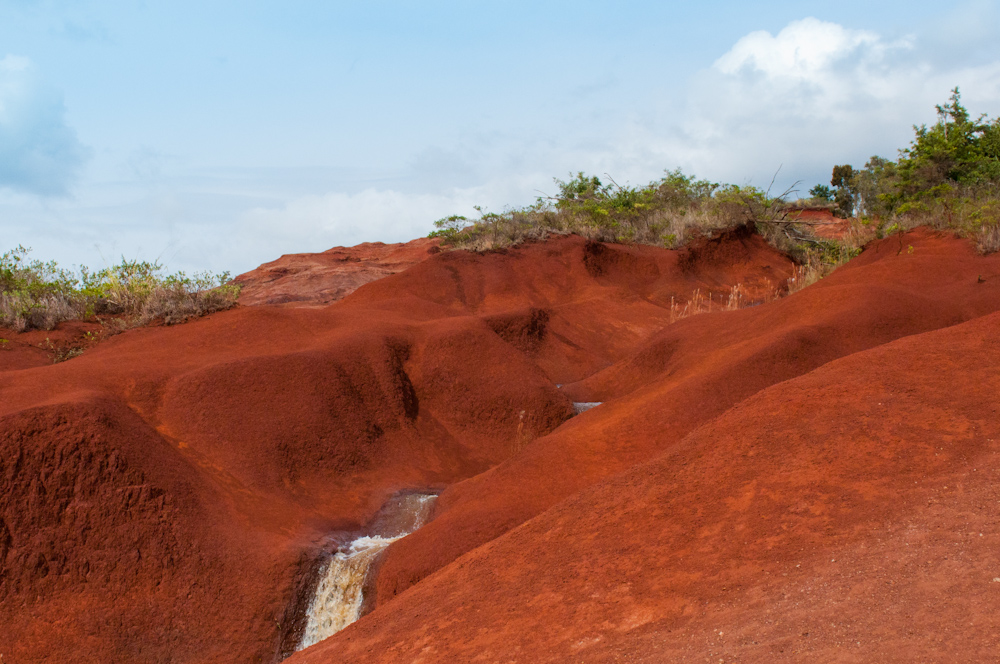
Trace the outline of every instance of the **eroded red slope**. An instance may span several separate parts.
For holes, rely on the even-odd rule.
[[[857,262],[802,294],[742,312],[700,316],[671,325],[670,299],[684,300],[697,288],[722,299],[737,282],[764,298],[791,274],[791,263],[750,233],[736,233],[681,251],[601,245],[570,236],[493,254],[444,253],[365,286],[331,307],[245,307],[182,326],[129,331],[63,364],[0,372],[0,632],[8,637],[0,653],[15,661],[273,661],[294,643],[294,599],[307,593],[311,563],[331,532],[358,528],[398,489],[448,488],[431,525],[394,546],[379,575],[381,609],[341,638],[364,633],[369,645],[392,644],[387,625],[421,637],[396,646],[401,657],[417,644],[438,649],[427,661],[459,661],[482,644],[457,628],[454,645],[441,637],[442,622],[417,624],[412,596],[466,565],[464,554],[488,556],[464,582],[512,582],[510,600],[544,608],[559,595],[525,596],[517,585],[543,568],[489,572],[494,549],[572,500],[591,500],[592,519],[631,528],[627,510],[620,521],[603,513],[601,482],[629,467],[681,449],[683,437],[769,385],[804,374],[825,362],[905,336],[955,324],[1000,308],[998,259],[977,257],[964,241],[919,231],[870,248]],[[579,549],[615,546],[597,535],[567,549],[562,565],[578,572],[576,590],[554,590],[570,601],[596,586]],[[455,594],[495,623],[513,611],[507,599]],[[632,603],[617,585],[578,610],[614,612]],[[639,657],[656,652],[656,642],[614,641],[607,633],[600,638]],[[607,399],[608,403],[566,423],[572,400]],[[441,567],[442,571],[391,602],[392,595]],[[529,661],[538,644],[525,635],[520,657]],[[573,651],[538,649],[539,656],[573,659]],[[444,619],[478,629],[460,610]],[[571,634],[572,615],[554,613]],[[561,548],[558,528],[543,536]],[[594,658],[618,651],[591,648]],[[608,565],[612,580],[624,574]]]
[[[687,297],[694,288],[724,293],[737,282],[764,290],[781,286],[792,264],[753,235],[737,234],[682,252],[600,245],[571,237],[478,257],[457,253],[438,254],[407,271],[367,285],[334,306],[322,308],[244,307],[181,326],[132,330],[57,366],[14,366],[0,374],[0,632],[6,636],[0,654],[13,661],[271,661],[294,644],[294,599],[307,591],[312,562],[331,532],[359,528],[394,491],[442,487],[485,471],[567,419],[571,402],[552,383],[579,379],[624,356],[669,320],[669,297]]]
[[[1000,313],[942,330],[915,335],[834,361],[807,374],[767,388],[695,430],[659,458],[587,488],[504,535],[476,549],[330,639],[292,658],[289,662],[564,662],[774,661],[987,662],[996,659],[996,616],[1000,608],[1000,533],[995,507],[1000,497]],[[628,417],[618,423],[629,431]]]
[[[952,325],[1000,309],[1000,256],[982,258],[963,240],[920,229],[902,239],[895,238],[874,244],[858,259],[812,287],[764,306],[732,312],[697,316],[674,323],[621,362],[563,390],[577,401],[608,401],[602,406],[571,420],[503,465],[447,489],[440,498],[435,521],[389,549],[379,575],[379,601],[384,601],[467,552],[491,540],[592,483],[675,448],[687,434],[763,388],[807,372],[831,360],[905,336]]]
[[[250,305],[293,303],[302,304],[326,304],[340,299],[365,284],[402,271],[426,259],[439,251],[439,240],[422,238],[405,243],[386,244],[379,242],[362,244],[352,247],[336,247],[321,253],[313,253],[285,255],[276,260],[236,277],[233,281],[242,287],[240,299],[241,304]]]
[[[670,304],[686,302],[696,291],[723,304],[734,285],[741,284],[748,303],[764,301],[785,290],[794,265],[745,227],[677,251],[668,251],[644,245],[628,246],[589,242],[575,236],[559,237],[521,249],[477,255],[466,252],[447,252],[400,274],[375,282],[345,300],[345,305],[375,307],[425,317],[473,314],[482,318],[523,351],[558,384],[579,380],[622,359],[650,335],[664,328],[674,318]],[[525,329],[540,311],[545,318],[544,332],[526,346],[504,330]]]

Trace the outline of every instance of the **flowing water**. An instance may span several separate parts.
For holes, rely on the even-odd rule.
[[[420,527],[427,521],[436,496],[425,494],[405,494],[394,498],[383,507],[370,529],[371,534],[359,537],[339,549],[331,558],[321,572],[316,592],[307,610],[307,620],[299,650],[325,639],[357,620],[360,616],[364,600],[363,589],[372,564],[386,547]]]

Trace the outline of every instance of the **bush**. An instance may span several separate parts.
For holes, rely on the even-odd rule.
[[[0,292],[0,326],[12,328],[17,331],[23,331],[29,329],[52,329],[61,321],[77,318],[81,315],[81,310],[77,302],[72,297],[64,295],[54,295],[34,296],[22,291]]]
[[[666,172],[662,179],[641,187],[622,186],[609,177],[607,185],[598,177],[578,173],[566,181],[554,180],[560,194],[553,197],[540,197],[532,206],[508,209],[500,213],[488,212],[476,206],[480,218],[472,220],[456,215],[435,221],[436,230],[429,236],[443,238],[445,245],[479,251],[504,248],[551,234],[574,233],[594,240],[614,242],[631,242],[678,248],[693,238],[742,224],[769,223],[777,221],[786,205],[783,199],[752,187],[725,186],[694,178],[675,170]]]
[[[53,262],[46,263],[29,259],[30,250],[21,246],[0,255],[0,324],[19,331],[32,328],[50,329],[63,320],[79,316],[82,312],[76,290],[77,280],[71,273],[61,269]]]
[[[228,309],[236,305],[239,293],[239,286],[224,284],[211,289],[199,290],[191,290],[184,284],[176,282],[153,289],[140,310],[137,319],[137,325],[145,325],[158,320],[167,325],[176,324],[211,313]]]
[[[792,255],[816,279],[856,254],[865,241],[922,225],[951,229],[975,240],[980,252],[1000,251],[1000,122],[984,115],[974,120],[962,105],[957,87],[948,103],[937,106],[939,121],[932,127],[915,127],[915,136],[909,147],[900,151],[897,162],[873,155],[861,170],[847,164],[833,166],[830,186],[813,186],[809,205],[827,205],[842,217],[856,218],[847,237],[834,241],[817,238],[808,225],[787,216],[786,192],[778,196],[752,186],[723,185],[693,178],[677,170],[669,171],[659,180],[641,187],[621,186],[608,176],[609,183],[580,172],[566,181],[555,179],[559,194],[537,199],[534,205],[491,214],[476,207],[481,217],[472,220],[456,215],[438,221],[432,236],[444,238],[445,245],[477,251],[499,249],[555,233],[574,233],[599,241],[643,243],[671,248],[682,246],[692,239],[743,224],[750,225],[774,246]]]
[[[926,225],[952,230],[975,239],[981,251],[990,251],[995,242],[995,227],[1000,221],[1000,120],[990,120],[985,114],[975,120],[962,105],[959,90],[955,87],[947,104],[937,105],[938,119],[936,125],[914,127],[914,137],[909,147],[900,151],[896,161],[874,156],[858,171],[847,165],[834,167],[831,183],[836,187],[835,196],[842,208],[850,207],[861,217],[872,222],[879,237],[897,229]]]
[[[166,275],[161,264],[123,259],[119,264],[94,272],[82,267],[79,277],[51,262],[46,263],[29,259],[30,249],[21,246],[0,255],[0,325],[20,331],[32,329],[52,329],[61,321],[102,316],[110,333],[160,320],[169,325],[235,306],[240,287],[228,284],[229,273],[218,275],[202,273],[189,277],[182,272]]]
[[[981,253],[986,254],[994,253],[1000,250],[1000,223],[992,223],[992,224],[980,226],[976,234],[976,241],[977,247]]]

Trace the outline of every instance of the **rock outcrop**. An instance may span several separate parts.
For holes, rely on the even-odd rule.
[[[405,243],[387,244],[379,242],[362,244],[352,247],[336,247],[321,253],[289,254],[234,278],[233,282],[241,286],[240,304],[249,305],[294,303],[303,304],[327,304],[340,299],[367,283],[404,270],[439,252],[439,240],[424,238]]]

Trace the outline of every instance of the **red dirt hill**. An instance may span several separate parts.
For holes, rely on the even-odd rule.
[[[786,210],[787,219],[809,224],[810,228],[817,236],[827,239],[840,239],[851,229],[851,220],[836,217],[830,207],[791,207]]]
[[[831,360],[905,336],[955,324],[1000,309],[1000,259],[982,259],[963,241],[920,230],[906,237],[914,253],[897,251],[898,240],[875,243],[859,258],[816,285],[776,302],[739,311],[696,316],[674,323],[614,365],[562,390],[576,401],[605,401],[602,407],[575,418],[500,467],[446,490],[439,501],[437,518],[420,531],[391,547],[379,576],[379,598],[388,598],[468,551],[496,537],[588,485],[672,449],[695,429],[761,389],[807,372]],[[988,273],[992,278],[981,284],[979,277]]]
[[[695,288],[725,292],[738,282],[781,287],[793,265],[754,236],[736,234],[685,252],[601,245],[570,237],[478,257],[458,252],[437,254],[406,272],[367,285],[334,306],[319,308],[244,307],[180,326],[139,329],[116,336],[66,363],[4,370],[0,382],[0,631],[5,661],[274,661],[294,645],[296,621],[318,553],[335,533],[358,529],[395,491],[441,488],[491,468],[571,417],[571,402],[553,383],[579,378],[624,356],[667,322],[669,297],[685,297]],[[700,256],[733,255],[732,266]]]
[[[762,391],[691,433],[656,459],[583,490],[508,533],[476,549],[339,634],[292,658],[289,662],[555,662],[994,661],[996,653],[996,616],[1000,608],[1000,540],[995,509],[1000,477],[1000,421],[996,397],[1000,388],[1000,313],[961,325],[910,337],[834,361],[814,371]]]
[[[988,647],[994,587],[978,585],[1000,537],[988,527],[994,436],[1000,258],[977,256],[966,241],[922,231],[874,244],[834,275],[788,298],[767,302],[792,274],[792,263],[743,230],[678,251],[595,243],[571,236],[493,253],[440,252],[324,307],[245,306],[188,324],[130,331],[57,366],[0,367],[0,628],[2,661],[163,662],[273,662],[290,653],[318,554],[337,534],[358,529],[398,490],[444,490],[431,524],[391,546],[379,570],[374,613],[289,661],[681,661],[697,656],[774,662],[805,648],[821,660],[835,660],[833,648],[869,636],[847,659],[936,658],[940,631],[957,620],[955,593],[968,597],[969,627],[954,628],[973,660]],[[722,300],[737,283],[760,306],[672,321],[671,305],[699,291]],[[572,419],[571,401],[607,402]]]
[[[439,252],[439,240],[420,238],[407,243],[386,244],[379,242],[362,244],[352,247],[335,247],[324,252],[287,255],[236,277],[233,281],[241,286],[240,303],[246,305],[276,304],[293,302],[303,304],[326,304],[340,299],[367,283],[404,270]]]

